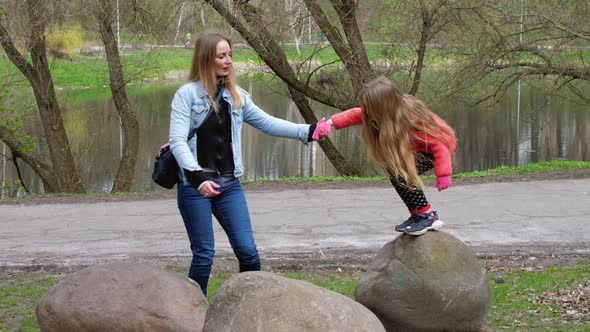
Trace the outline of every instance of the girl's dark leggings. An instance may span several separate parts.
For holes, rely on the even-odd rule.
[[[430,208],[430,205],[425,196],[424,192],[418,188],[409,188],[401,177],[391,177],[390,180],[393,186],[409,210],[411,214],[423,212]],[[416,166],[419,175],[434,168],[434,158],[432,154],[429,154],[420,152],[416,154]]]

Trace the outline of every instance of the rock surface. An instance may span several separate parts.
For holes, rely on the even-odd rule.
[[[491,291],[485,271],[472,250],[452,235],[438,231],[431,231],[421,236],[403,235],[384,245],[373,262],[369,264],[368,269],[357,286],[355,292],[355,299],[375,313],[388,331],[468,331],[479,330],[484,324],[491,301]]]
[[[219,288],[210,305],[205,324],[205,331],[271,331],[292,332],[359,331],[374,332],[385,331],[382,325],[375,315],[360,304],[347,297],[303,281],[286,278],[267,272],[246,272],[234,275]]]
[[[62,332],[73,331],[202,331],[207,308],[207,300],[198,286],[188,278],[145,264],[127,263],[102,264],[89,267],[68,276],[45,294],[38,305],[36,312],[41,331],[58,331]]]

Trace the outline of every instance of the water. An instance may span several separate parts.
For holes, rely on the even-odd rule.
[[[457,131],[458,147],[454,169],[455,173],[488,169],[503,165],[513,166],[561,158],[572,160],[590,160],[588,145],[590,141],[590,108],[556,96],[550,98],[531,88],[523,87],[519,123],[517,117],[516,91],[491,108],[467,108],[447,102],[443,104],[428,103],[430,107],[448,122]],[[120,140],[119,119],[111,99],[64,107],[64,119],[79,171],[86,189],[93,191],[110,191],[120,156]],[[245,178],[251,180],[266,178],[274,179],[292,176],[334,176],[338,175],[317,144],[304,145],[297,141],[272,137],[261,133],[246,124],[243,131],[243,160],[245,168]],[[132,97],[132,102],[138,110],[141,140],[133,190],[158,189],[151,179],[154,157],[159,146],[167,141],[169,125],[170,101],[180,83],[167,85],[152,93]],[[246,90],[250,90],[256,104],[271,115],[297,123],[303,122],[298,110],[286,96],[263,82],[245,82],[241,83]],[[332,137],[342,153],[368,174],[374,174],[360,136],[360,128],[348,128],[334,133]],[[0,157],[0,181],[5,180],[9,186],[2,192],[3,196],[15,195],[14,181],[17,177],[14,166]],[[26,186],[33,192],[42,192],[42,183],[29,168],[23,165],[22,172]],[[324,107],[317,107],[319,116],[333,114],[336,110]],[[0,152],[5,147],[0,142]]]

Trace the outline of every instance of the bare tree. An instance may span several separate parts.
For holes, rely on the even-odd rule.
[[[178,16],[178,22],[172,43],[175,44],[179,33],[182,21],[186,1],[182,1]]]
[[[319,27],[325,34],[328,40],[341,60],[350,76],[351,82],[354,90],[352,94],[354,97],[365,83],[370,79],[375,77],[375,73],[369,62],[367,54],[365,50],[361,34],[356,19],[356,2],[353,0],[329,0],[338,17],[338,22],[332,23],[328,15],[316,0],[304,0],[307,7],[312,16]],[[349,99],[347,103],[354,104],[354,100]],[[341,25],[341,29],[337,28]]]
[[[28,19],[26,25],[30,27],[27,40],[28,48],[33,63],[28,62],[25,57],[17,48],[4,24],[4,21],[0,21],[0,43],[8,57],[28,81],[33,89],[44,130],[43,138],[49,149],[50,154],[46,155],[32,148],[31,137],[25,134],[24,128],[18,125],[22,121],[17,113],[1,109],[2,117],[0,124],[0,137],[13,152],[13,158],[20,158],[25,162],[40,176],[47,192],[83,192],[84,190],[75,166],[70,147],[61,116],[61,110],[57,101],[46,54],[45,27],[55,18],[52,3],[38,0],[27,0],[22,10]],[[113,192],[130,191],[133,179],[139,144],[139,128],[136,114],[127,97],[122,65],[120,61],[117,42],[113,28],[114,11],[113,0],[102,0],[96,13],[100,35],[105,47],[109,67],[111,92],[120,117],[123,134],[123,152],[112,188]]]
[[[0,137],[10,148],[15,156],[20,158],[28,164],[40,175],[48,192],[85,192],[78,175],[64,126],[51,75],[49,69],[46,51],[45,30],[51,15],[49,8],[49,3],[39,0],[25,0],[24,9],[27,15],[29,29],[27,41],[28,52],[31,58],[31,62],[17,49],[2,20],[0,23],[0,43],[6,54],[10,60],[28,80],[33,90],[43,126],[44,134],[49,151],[49,156],[38,154],[24,148],[20,138],[22,134],[0,122]]]
[[[494,77],[496,88],[493,92],[480,98],[478,102],[489,100],[499,101],[506,92],[508,88],[520,80],[549,77],[555,82],[555,91],[566,87],[588,103],[590,98],[579,89],[575,82],[590,82],[590,67],[585,56],[590,38],[590,25],[586,19],[590,13],[590,4],[578,1],[561,3],[559,9],[541,4],[521,1],[517,7],[502,3],[497,5],[487,2],[485,4],[464,9],[464,14],[478,17],[482,29],[476,31],[479,41],[479,47],[466,52],[467,60],[464,69],[459,73],[464,77],[471,77],[471,80],[464,80],[465,84],[473,84],[473,81]]]
[[[446,26],[449,21],[444,18],[444,11],[448,10],[447,5],[447,0],[437,0],[431,3],[426,0],[418,0],[421,22],[420,37],[417,50],[416,51],[417,55],[414,76],[412,81],[412,85],[408,93],[412,95],[416,95],[422,76],[422,72],[424,65],[424,59],[426,55],[427,47],[428,43],[435,37],[438,32]]]
[[[138,151],[139,141],[139,126],[135,109],[131,106],[126,91],[126,83],[124,79],[123,70],[119,54],[117,40],[113,28],[114,24],[115,10],[113,4],[113,0],[100,0],[97,7],[98,29],[105,47],[109,67],[110,79],[110,86],[113,99],[120,118],[123,135],[123,151],[122,155],[112,188],[112,192],[122,192],[130,190],[134,174]]]
[[[304,19],[307,17],[305,8],[302,0],[284,0],[284,8],[287,17],[290,33],[294,41],[297,53],[300,54],[300,45],[304,31],[305,25]]]

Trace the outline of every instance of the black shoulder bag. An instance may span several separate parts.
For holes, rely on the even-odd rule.
[[[152,174],[152,178],[155,183],[166,189],[172,189],[178,181],[178,176],[179,166],[170,148],[170,144],[167,143],[161,147],[156,157]],[[194,128],[187,138],[187,141],[191,139],[193,135],[195,135],[198,128]],[[216,98],[218,104],[220,100],[223,91],[223,87],[219,92]],[[206,117],[201,124],[205,122],[209,116],[214,110],[211,106]]]

